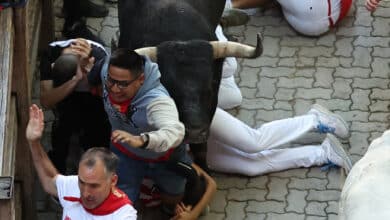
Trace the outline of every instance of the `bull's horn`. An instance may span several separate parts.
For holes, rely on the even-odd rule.
[[[257,37],[257,43],[256,47],[251,46],[235,42],[228,41],[228,42],[215,41],[211,41],[210,44],[212,45],[213,49],[214,57],[215,59],[219,58],[230,57],[253,58],[255,58],[261,55],[263,51],[262,38],[260,34],[258,32]]]
[[[140,55],[145,55],[149,57],[153,62],[156,62],[157,60],[157,48],[155,47],[145,47],[137,49],[134,51]]]

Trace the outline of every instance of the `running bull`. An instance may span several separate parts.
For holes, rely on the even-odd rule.
[[[342,190],[340,201],[339,218],[341,220],[379,220],[390,219],[390,189],[389,185],[390,181],[390,130],[383,133],[383,135],[372,142],[364,156],[355,164],[348,175]]]
[[[158,63],[162,76],[161,81],[175,101],[178,108],[179,116],[186,128],[186,141],[190,143],[205,143],[207,139],[209,126],[216,109],[217,103],[218,90],[221,78],[222,64],[224,57],[237,57],[254,58],[259,56],[262,52],[262,47],[259,35],[257,45],[253,47],[233,42],[218,42],[214,32],[224,8],[225,0],[119,0],[118,5],[119,26],[120,28],[119,47],[135,49],[138,53],[147,55]]]

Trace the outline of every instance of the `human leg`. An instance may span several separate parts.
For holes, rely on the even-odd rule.
[[[331,162],[340,167],[343,167],[346,171],[348,173],[352,166],[351,160],[343,148],[340,142],[332,135],[328,134],[326,139],[322,143],[321,145],[313,145],[299,146],[292,148],[275,149],[265,150],[255,153],[246,153],[226,145],[213,139],[209,139],[208,145],[209,147],[207,157],[207,161],[210,169],[216,171],[241,174],[249,176],[261,175],[267,173],[302,167],[319,166]]]
[[[114,147],[111,147],[111,151],[115,153],[119,157],[120,161],[118,165],[117,171],[118,179],[118,185],[117,183],[118,188],[125,192],[132,202],[136,202],[139,197],[139,192],[141,184],[146,172],[147,166],[146,162],[134,160],[128,157],[122,153]]]
[[[280,149],[263,150],[256,153],[247,153],[243,152],[238,149],[232,148],[220,142],[212,140],[208,142],[208,147],[207,161],[210,169],[221,172],[241,174],[249,176],[253,176],[290,169],[302,167],[308,167],[316,165],[321,165],[327,162],[326,158],[323,157],[323,149],[318,145],[314,145]]]
[[[210,140],[212,138],[233,148],[236,148],[244,152],[251,153],[256,153],[262,150],[274,148],[295,140],[310,131],[314,129],[317,124],[316,117],[311,114],[294,117],[270,122],[263,125],[257,129],[253,129],[244,123],[223,110],[218,107],[212,121],[210,128]]]
[[[184,146],[179,146],[181,147],[177,148],[168,161],[157,163],[153,163],[149,164],[149,171],[148,175],[156,184],[161,194],[161,198],[164,212],[170,214],[174,214],[174,210],[176,206],[182,199],[185,191],[185,187],[187,179],[184,175],[179,175],[175,169],[172,169],[173,164],[181,163],[184,164],[192,164],[192,161],[189,155]]]
[[[72,128],[71,124],[68,123],[68,120],[64,119],[56,119],[53,123],[52,127],[51,140],[52,148],[48,153],[49,158],[50,158],[54,165],[58,170],[61,174],[66,174],[66,160],[68,156],[69,145],[70,143],[70,139],[72,135]]]

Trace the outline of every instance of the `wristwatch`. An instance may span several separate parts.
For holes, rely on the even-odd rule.
[[[147,146],[149,142],[149,138],[148,134],[142,133],[141,132],[140,136],[142,139],[144,143],[140,148],[143,149],[145,149]]]

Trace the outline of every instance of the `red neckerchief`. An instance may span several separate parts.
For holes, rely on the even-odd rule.
[[[87,212],[93,215],[100,216],[111,214],[120,208],[128,204],[132,206],[132,202],[124,192],[116,188],[115,189],[111,191],[107,198],[97,207],[93,209],[89,209],[84,206],[81,199],[76,197],[66,196],[64,196],[64,200],[74,202],[79,202]]]
[[[126,114],[129,106],[130,106],[132,99],[126,100],[128,101],[121,102],[117,102],[114,100],[112,98],[109,94],[108,97],[110,102],[120,113],[125,114]]]
[[[346,16],[352,4],[352,0],[341,0],[341,5],[340,14],[338,19],[336,23],[337,23]]]

